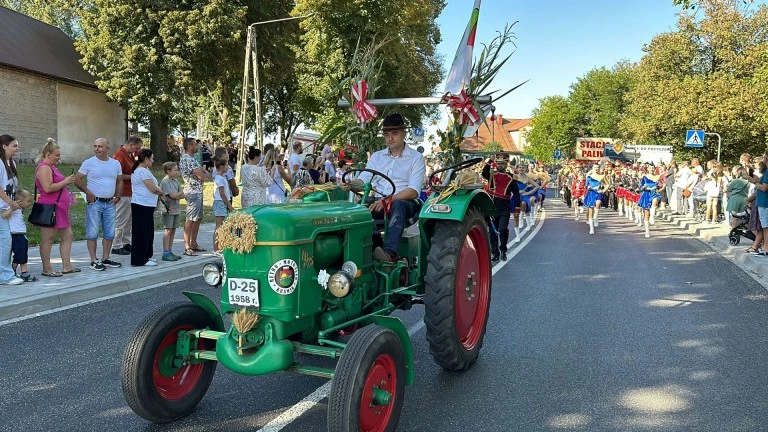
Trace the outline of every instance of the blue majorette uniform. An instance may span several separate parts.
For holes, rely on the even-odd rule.
[[[586,196],[584,200],[584,206],[588,208],[592,208],[596,207],[596,201],[604,201],[603,194],[599,190],[601,185],[601,181],[588,176],[586,180],[587,192]]]
[[[523,182],[518,181],[518,186],[520,193],[520,198],[522,202],[526,203],[527,207],[526,209],[526,213],[530,212],[531,204],[530,199],[530,195],[523,195],[524,193],[528,193],[536,187]]]
[[[644,176],[640,183],[640,189],[642,192],[639,199],[638,204],[639,207],[647,210],[651,208],[653,200],[656,199],[660,202],[661,198],[660,194],[656,191],[659,185],[658,181],[651,181],[648,177]]]

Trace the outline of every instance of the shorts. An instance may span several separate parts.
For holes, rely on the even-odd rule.
[[[214,216],[217,217],[224,217],[228,216],[229,212],[229,211],[227,207],[222,200],[214,200],[213,204],[213,208]]]
[[[761,228],[762,227],[768,227],[768,208],[762,207],[758,207],[758,216]]]
[[[86,240],[97,240],[100,228],[102,231],[104,240],[111,241],[114,239],[115,233],[116,206],[110,202],[97,201],[87,205],[86,212]]]
[[[13,258],[12,262],[15,264],[28,264],[28,240],[25,234],[19,233],[11,233],[12,243],[11,251],[12,249]]]
[[[203,214],[203,203],[202,194],[196,194],[189,194],[185,196],[187,202],[186,209],[186,220],[194,222],[202,220]]]
[[[162,221],[164,228],[169,230],[177,228],[179,226],[180,214],[176,214],[162,213]]]

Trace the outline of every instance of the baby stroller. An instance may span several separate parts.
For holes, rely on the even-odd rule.
[[[751,241],[755,241],[755,235],[748,227],[750,215],[748,207],[744,212],[731,212],[731,218],[738,218],[741,222],[731,230],[728,237],[731,245],[739,245],[741,237],[745,237]]]

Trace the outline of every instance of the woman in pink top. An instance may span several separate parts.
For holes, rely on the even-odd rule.
[[[61,158],[61,150],[52,138],[49,138],[38,157],[39,164],[36,169],[35,182],[38,193],[37,202],[41,204],[56,204],[56,224],[52,227],[39,227],[41,231],[40,254],[43,267],[42,275],[49,277],[59,277],[64,274],[77,272],[81,270],[72,266],[70,261],[73,236],[68,215],[71,197],[66,187],[74,181],[74,175],[66,177],[59,172],[57,166]],[[50,262],[52,246],[57,235],[61,237],[60,254],[62,261],[62,272],[53,270]]]

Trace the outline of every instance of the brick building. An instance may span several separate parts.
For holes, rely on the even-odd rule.
[[[14,136],[20,143],[22,161],[34,158],[50,136],[56,139],[62,150],[62,161],[77,163],[92,155],[92,145],[95,138],[104,137],[111,142],[113,150],[127,138],[126,111],[116,104],[107,101],[104,94],[98,90],[91,75],[86,72],[79,62],[80,57],[73,45],[73,41],[61,30],[6,8],[0,6],[0,28],[4,30],[0,43],[0,133]]]
[[[526,144],[524,133],[530,128],[531,119],[508,119],[503,117],[503,115],[496,115],[485,120],[487,124],[481,125],[475,135],[464,140],[462,144],[462,150],[470,152],[475,151],[482,151],[486,144],[494,141],[501,145],[503,152],[518,154],[523,154]]]

